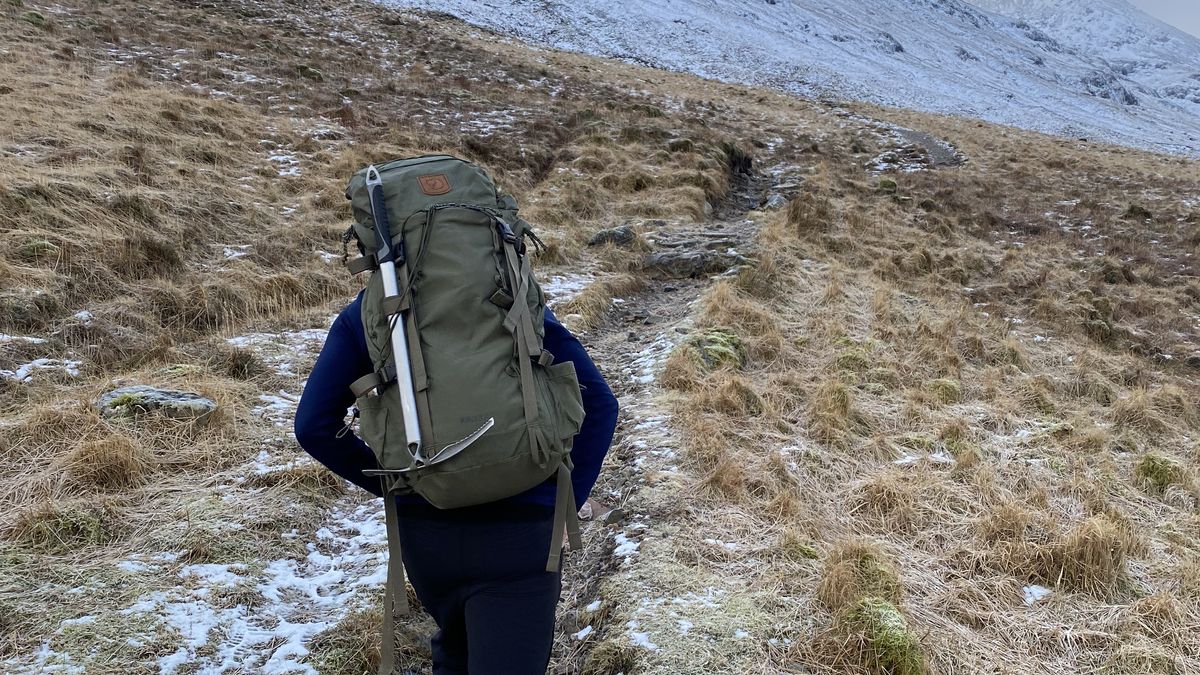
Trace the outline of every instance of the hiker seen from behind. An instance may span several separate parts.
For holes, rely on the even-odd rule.
[[[347,264],[353,272],[371,272],[366,289],[337,316],[304,390],[294,423],[297,440],[309,454],[341,477],[384,499],[389,545],[388,585],[385,595],[380,673],[391,673],[395,665],[394,615],[408,611],[405,572],[421,605],[439,626],[431,641],[434,675],[544,674],[549,661],[561,584],[563,539],[579,548],[578,512],[594,486],[618,419],[616,398],[581,344],[552,314],[532,273],[528,245],[541,245],[509,196],[500,192],[480,167],[450,156],[434,155],[370,166],[354,174],[347,190],[354,218],[351,234],[363,256]]]

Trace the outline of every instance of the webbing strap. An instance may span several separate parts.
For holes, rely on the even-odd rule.
[[[514,299],[514,303],[505,318],[504,324],[507,329],[518,334],[518,338],[524,340],[525,347],[529,354],[540,354],[542,347],[538,339],[526,298],[529,288],[529,280],[531,276],[528,260],[520,257],[512,244],[505,242],[504,246],[506,258],[509,266],[510,274],[517,287]],[[528,328],[522,334],[521,328]]]
[[[391,675],[395,665],[395,615],[397,611],[402,615],[408,615],[409,609],[399,533],[396,499],[387,489],[387,480],[383,479],[385,516],[388,544],[388,570],[383,609],[382,646],[379,675]]]
[[[384,310],[392,314],[396,313],[388,310],[402,310],[405,321],[405,327],[410,354],[410,371],[413,379],[414,391],[419,393],[425,391],[428,387],[427,373],[421,347],[419,334],[417,330],[415,313],[412,309],[412,285],[409,280],[410,276],[408,260],[406,259],[398,269],[398,281],[404,281],[404,286],[400,291],[398,304],[388,303],[389,299],[384,299]],[[427,418],[427,402],[426,400],[426,411],[420,420],[425,429],[433,429]],[[418,413],[422,414],[422,407],[418,405]]]
[[[355,398],[358,398],[377,388],[381,383],[381,379],[377,373],[372,373],[358,379],[351,383],[350,388]]]
[[[515,300],[505,319],[504,325],[514,336],[517,347],[523,405],[531,456],[536,463],[543,466],[549,457],[549,449],[543,433],[537,424],[538,416],[536,393],[537,387],[532,368],[532,359],[535,351],[540,358],[542,349],[533,326],[527,303],[524,299],[529,287],[527,274],[522,274],[523,268],[515,249],[510,243],[505,242],[504,247],[512,283],[517,286]]]
[[[556,572],[560,570],[564,530],[572,550],[582,550],[582,544],[578,516],[576,509],[570,468],[565,461],[558,469],[557,478],[557,485],[551,544],[546,568],[546,572]]]
[[[544,451],[541,442],[540,430],[536,424],[539,416],[536,395],[536,381],[533,374],[531,357],[524,341],[525,326],[519,323],[516,327],[516,338],[518,349],[518,359],[524,415],[527,428],[527,433],[532,459],[539,464],[545,464]]]
[[[391,316],[399,313],[408,310],[410,306],[410,294],[402,290],[400,295],[385,298],[380,302],[380,306],[383,312],[386,316]]]
[[[374,270],[378,268],[376,257],[372,254],[367,254],[345,263],[345,266],[352,275],[356,275],[367,270]]]
[[[382,387],[394,381],[396,377],[396,370],[394,364],[388,364],[380,371],[374,372],[359,378],[350,384],[350,388],[354,396],[357,398],[367,394],[371,391]]]

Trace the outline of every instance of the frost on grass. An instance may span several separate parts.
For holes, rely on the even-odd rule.
[[[296,331],[285,331],[277,333],[255,333],[229,338],[227,343],[235,347],[251,349],[280,375],[289,376],[298,376],[297,370],[305,364],[318,353],[328,334],[326,329],[307,329]]]
[[[594,276],[586,274],[553,275],[539,284],[547,298],[548,305],[552,306],[567,302],[578,295],[589,285],[594,281]]]
[[[627,560],[631,557],[636,554],[640,546],[640,542],[629,539],[625,533],[621,532],[614,535],[615,547],[613,551],[613,555]]]
[[[386,579],[386,537],[381,508],[348,498],[336,505],[324,527],[318,530],[303,559],[282,558],[265,563],[200,563],[179,566],[179,555],[170,553],[119,562],[118,569],[137,575],[177,566],[175,588],[146,593],[127,606],[112,613],[124,626],[121,658],[132,663],[132,652],[147,644],[165,645],[156,664],[159,673],[191,672],[317,673],[306,661],[309,639],[336,624],[347,613],[372,602],[370,598]],[[72,627],[88,621],[79,617],[63,622],[42,647],[29,672],[83,672],[86,666],[61,651]]]

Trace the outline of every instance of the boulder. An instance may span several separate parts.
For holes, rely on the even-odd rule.
[[[699,278],[724,272],[737,265],[746,263],[747,259],[733,252],[705,250],[701,251],[676,250],[652,253],[646,257],[644,267],[651,276],[660,279],[674,279]]]
[[[588,246],[596,246],[610,244],[623,247],[627,247],[633,244],[637,241],[637,234],[630,226],[622,226],[614,228],[601,230],[597,232],[591,237],[587,243]]]
[[[122,419],[135,420],[152,414],[170,419],[192,421],[202,424],[206,423],[218,407],[215,401],[195,393],[164,389],[143,385],[134,385],[116,389],[106,393],[97,401],[97,407],[103,417],[110,419]]]
[[[778,209],[786,206],[789,200],[781,194],[777,193],[773,193],[766,198],[762,204],[762,208],[769,209]]]

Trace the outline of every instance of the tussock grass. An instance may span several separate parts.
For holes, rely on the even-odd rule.
[[[49,501],[32,505],[19,512],[5,534],[7,538],[28,546],[39,552],[61,554],[71,554],[108,543],[118,535],[124,524],[120,511],[112,504],[90,498],[67,501]]]
[[[1145,195],[1200,188],[1186,161],[1020,133],[1006,136],[973,122],[878,110],[883,117],[944,134],[973,159],[960,169],[869,177],[836,142],[820,141],[821,158],[789,152],[786,160],[804,166],[804,189],[764,221],[760,234],[762,276],[716,282],[704,298],[697,324],[732,327],[746,343],[749,357],[738,373],[769,406],[768,415],[712,405],[728,375],[707,372],[682,352],[671,356],[660,381],[674,391],[689,475],[704,499],[688,513],[704,530],[694,536],[729,541],[747,530],[729,525],[728,513],[747,514],[760,530],[781,528],[768,565],[757,554],[734,552],[721,565],[741,564],[739,580],[758,590],[804,568],[805,551],[830,551],[818,576],[786,584],[808,590],[781,613],[797,645],[765,669],[801,664],[814,672],[1026,672],[1183,672],[1197,665],[1187,627],[1195,619],[1194,486],[1182,458],[1194,456],[1196,386],[1178,360],[1193,352],[1195,327],[1172,318],[1196,306],[1187,279],[1171,281],[1171,250],[1189,250],[1185,209],[1167,226]],[[864,536],[875,539],[896,582],[871,595],[853,556],[836,550]],[[1079,171],[1032,174],[1006,159],[1044,152],[1060,155]],[[892,625],[904,658],[886,662],[872,646],[872,626]],[[1130,204],[1147,204],[1160,224],[1151,237],[1123,217]],[[780,471],[765,459],[779,452],[791,490],[764,489]],[[1044,585],[1052,595],[1025,606],[1023,587]],[[759,334],[772,338],[769,358],[754,350]],[[1071,226],[1086,219],[1093,231]]]
[[[183,551],[183,562],[251,561],[305,552],[279,533],[315,530],[338,487],[304,466],[247,478],[244,469],[264,447],[281,462],[297,454],[270,421],[252,415],[260,394],[299,385],[254,354],[221,346],[224,337],[267,326],[319,325],[358,288],[327,255],[340,253],[345,176],[367,162],[422,152],[457,152],[484,163],[550,245],[538,267],[597,266],[603,280],[557,310],[575,328],[604,328],[613,300],[639,290],[637,255],[582,250],[594,230],[625,224],[704,222],[718,211],[749,156],[800,187],[783,210],[751,214],[761,228],[757,264],[711,286],[698,310],[696,334],[723,328],[740,339],[746,357],[712,367],[680,348],[663,373],[682,443],[679,472],[648,473],[647,483],[681,486],[659,513],[677,543],[667,560],[630,563],[654,588],[725,591],[714,603],[725,620],[661,641],[659,653],[632,647],[620,623],[559,659],[595,673],[708,669],[882,672],[1194,672],[1198,666],[1195,502],[1185,460],[1195,459],[1194,315],[1200,295],[1188,253],[1197,247],[1195,208],[1178,197],[1200,192],[1193,161],[995,127],[977,121],[848,104],[847,111],[770,92],[496,41],[443,16],[414,17],[372,5],[219,4],[204,11],[152,0],[142,7],[68,2],[63,13],[16,6],[0,15],[0,79],[23,96],[0,95],[0,153],[0,333],[52,338],[43,346],[0,344],[0,369],[41,357],[82,359],[80,379],[47,373],[28,383],[0,382],[0,455],[5,459],[0,578],[23,593],[3,613],[9,653],[34,653],[64,615],[54,584],[63,575],[102,577],[131,550]],[[223,406],[222,418],[203,431],[152,424],[112,428],[89,407],[92,399],[119,377],[210,392]],[[889,143],[856,116],[866,114],[949,139],[971,159],[963,168],[874,176],[862,166]],[[366,612],[313,642],[313,662],[331,673],[370,670],[373,612]],[[1020,589],[1031,582],[1051,587],[1051,597],[1025,607]],[[378,47],[385,40],[417,54],[415,66]],[[1150,456],[1184,464],[1184,477],[1156,470]],[[301,173],[282,177],[274,155],[294,157]],[[87,596],[98,606],[128,600],[112,589]],[[605,598],[616,616],[644,598]],[[98,639],[71,632],[78,654]],[[145,663],[171,649],[149,642]],[[412,668],[428,658],[414,646]]]
[[[559,306],[558,312],[571,328],[578,330],[586,330],[596,327],[608,313],[615,298],[620,298],[637,292],[644,287],[645,279],[632,274],[609,276],[591,284],[582,292]]]
[[[120,490],[136,487],[148,481],[148,473],[153,469],[153,458],[147,451],[130,438],[122,435],[112,435],[98,440],[82,442],[65,457],[62,468],[70,477],[71,481],[87,489]]]
[[[826,558],[820,582],[816,589],[816,598],[830,611],[836,612],[851,608],[864,599],[880,598],[893,604],[900,603],[904,595],[904,590],[895,564],[891,557],[876,543],[865,540],[853,540],[838,543]]]

